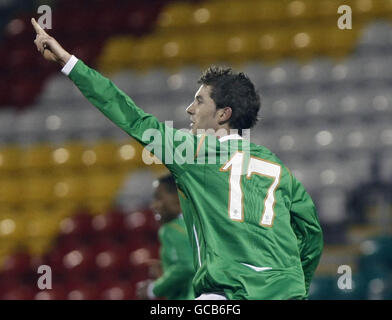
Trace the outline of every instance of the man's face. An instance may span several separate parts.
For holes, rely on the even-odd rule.
[[[166,186],[161,183],[155,188],[154,198],[151,206],[154,211],[159,214],[164,221],[169,220],[176,217],[179,213],[179,202],[177,193],[172,193],[168,192]]]
[[[217,130],[218,122],[215,103],[210,96],[211,92],[211,86],[202,85],[196,93],[195,98],[191,105],[190,104],[186,110],[190,116],[192,133],[195,134],[197,133],[197,129],[205,129],[203,130],[212,129]]]

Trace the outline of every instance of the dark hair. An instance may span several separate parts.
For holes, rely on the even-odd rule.
[[[166,187],[168,192],[173,193],[177,193],[177,188],[174,177],[170,174],[168,175],[163,176],[158,179],[160,185],[161,184],[165,184]]]
[[[233,72],[232,68],[224,67],[210,66],[203,74],[197,83],[200,84],[211,86],[211,99],[215,102],[217,110],[219,108],[229,107],[232,109],[232,113],[229,123],[231,128],[239,130],[241,135],[242,129],[252,128],[256,123],[258,119],[257,117],[260,107],[260,97],[250,79],[243,72],[237,73]]]

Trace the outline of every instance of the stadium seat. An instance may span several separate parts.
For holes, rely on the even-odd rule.
[[[392,30],[392,26],[390,22],[384,21],[378,21],[370,24],[364,29],[360,37],[357,47],[357,49],[361,55],[368,55],[378,51],[384,50],[388,48],[391,44],[391,40],[389,36],[390,31]]]
[[[197,55],[195,59],[198,64],[204,67],[209,65],[217,61],[225,61],[227,54],[227,45],[226,38],[223,34],[217,33],[210,33],[208,34],[202,34],[196,37],[195,40],[194,49]]]
[[[43,143],[39,143],[27,147],[26,149],[22,151],[24,156],[21,162],[21,168],[25,170],[42,170],[50,168],[52,164],[52,159],[51,154],[53,149],[50,145]]]
[[[19,168],[19,164],[21,160],[21,152],[20,148],[16,145],[8,145],[5,147],[0,147],[0,175],[5,174],[9,174],[7,173],[14,172]]]
[[[361,0],[355,0],[357,1],[353,1],[352,7],[353,15],[357,16],[358,18],[359,19],[367,21],[373,19],[377,17],[381,17],[385,15],[388,4],[384,4],[388,2],[388,1],[366,0],[367,1]]]
[[[127,249],[122,246],[112,246],[99,249],[95,257],[95,262],[97,269],[98,267],[98,272],[103,273],[108,272],[114,274],[124,271],[129,271],[129,262],[127,258]]]
[[[160,68],[155,68],[154,70],[150,70],[146,73],[145,73],[138,77],[138,84],[133,93],[138,94],[150,95],[161,94],[165,94],[168,90],[167,82],[168,74],[167,70]]]
[[[275,62],[282,58],[287,56],[291,49],[291,38],[292,34],[290,29],[274,29],[270,31],[263,31],[258,34],[258,58],[265,60],[268,62]]]
[[[307,63],[302,65],[300,69],[298,74],[299,78],[303,85],[310,85],[316,83],[325,83],[330,80],[329,75],[332,67],[332,63],[329,59],[323,58],[316,58]]]
[[[86,212],[82,212],[74,214],[73,216],[63,219],[60,223],[60,233],[64,235],[73,236],[87,236],[92,234],[93,230],[91,223],[92,223],[92,219],[91,215]]]
[[[334,300],[365,300],[369,297],[367,292],[368,288],[368,280],[361,274],[354,274],[352,277],[351,285],[351,289],[347,288],[348,289],[341,289],[337,286],[333,287],[335,288],[334,296]]]
[[[340,188],[334,185],[329,184],[323,190],[322,195],[318,202],[318,207],[320,218],[325,224],[330,225],[341,223],[345,221],[346,217],[345,209],[345,205],[346,197],[341,187]],[[326,184],[323,185],[326,186]]]
[[[20,202],[21,198],[21,182],[19,179],[15,178],[1,178],[0,189],[0,203],[10,205],[14,205]]]
[[[372,274],[378,270],[381,272],[387,268],[390,268],[392,265],[392,257],[390,249],[392,242],[391,237],[383,236],[385,237],[379,237],[367,240],[361,244],[361,252],[362,254],[359,260],[359,265],[361,270],[366,273]]]
[[[107,41],[101,54],[98,63],[103,72],[110,74],[120,70],[126,66],[130,66],[132,61],[129,59],[133,56],[130,54],[133,50],[133,46],[135,45],[135,40],[131,37],[119,36],[121,37],[113,37]]]
[[[87,180],[85,176],[68,175],[64,176],[59,175],[55,177],[54,192],[54,200],[56,201],[58,200],[67,202],[70,201],[74,201],[78,202],[82,201],[85,197],[84,198],[84,193],[86,189],[87,184]]]
[[[268,25],[273,22],[275,23],[283,21],[287,15],[285,3],[281,1],[266,0],[264,1],[257,1],[254,6],[250,13],[252,15],[248,18],[252,21],[258,22],[262,25]]]
[[[46,116],[44,113],[37,110],[27,111],[19,115],[16,119],[16,125],[18,130],[17,132],[18,138],[22,141],[30,136],[37,136],[42,135],[43,131],[45,130],[45,126]]]
[[[125,228],[124,223],[125,225],[125,214],[119,211],[113,211],[103,214],[95,216],[92,221],[92,226],[96,233],[102,236],[108,236],[113,235],[124,232]]]
[[[212,2],[209,6],[207,3],[207,10],[210,6],[210,10],[211,20],[217,24],[230,25],[241,25],[254,22],[252,19],[253,17],[253,9],[255,5],[255,1],[243,1],[241,2],[230,0],[228,1],[220,1],[216,2],[214,7],[210,5],[214,3]]]
[[[386,151],[382,153],[381,152],[380,163],[380,173],[381,177],[384,177],[384,180],[389,181],[391,181],[392,175],[392,151]]]
[[[0,297],[1,300],[33,300],[37,290],[31,286],[23,285],[19,285],[14,287],[5,293],[4,293],[2,297]]]
[[[95,285],[88,283],[82,283],[80,284],[76,284],[70,287],[70,288],[67,295],[67,300],[95,300],[99,299],[100,295],[100,293]]]
[[[113,199],[118,189],[122,183],[123,175],[112,172],[111,173],[107,172],[95,172],[97,173],[90,174],[86,177],[87,179],[88,186],[86,190],[84,195],[87,200],[106,200]]]
[[[323,38],[324,34],[322,28],[312,27],[309,24],[301,28],[293,30],[291,38],[291,53],[296,57],[301,60],[308,60],[312,58],[318,54],[322,53]]]
[[[20,279],[25,276],[33,272],[32,265],[31,257],[28,253],[22,252],[17,252],[7,256],[4,260],[2,267],[2,273],[3,277],[11,279]]]
[[[100,298],[104,300],[132,300],[136,299],[136,297],[134,293],[135,289],[134,286],[134,282],[127,281],[121,280],[123,281],[110,281],[106,283],[102,284],[103,290]]]
[[[166,39],[157,35],[152,36],[148,36],[137,42],[133,48],[131,56],[132,60],[131,61],[130,66],[138,70],[145,70],[153,66],[157,66],[162,60],[164,53],[162,49],[165,43],[166,43]],[[174,48],[174,53],[176,52],[176,48]]]
[[[117,149],[116,144],[112,141],[100,141],[93,146],[85,150],[82,155],[82,160],[85,165],[91,168],[95,168],[110,167],[114,166],[115,162],[115,157],[112,156],[116,154]]]
[[[328,20],[332,20],[336,21],[336,15],[338,11],[339,6],[342,4],[341,1],[337,0],[322,0],[324,1],[320,1],[317,12],[315,12],[315,16],[316,15],[323,19]]]
[[[378,91],[373,92],[369,92],[365,94],[365,99],[371,107],[367,106],[369,107],[369,112],[371,113],[375,112],[380,115],[384,114],[385,115],[392,114],[392,97],[389,93],[382,90],[380,91],[376,90]]]
[[[348,54],[353,51],[354,45],[358,38],[358,31],[355,29],[342,31],[334,25],[324,27],[321,31],[324,36],[323,38],[319,40],[322,45],[321,49],[323,53],[333,58],[338,59],[344,57]]]
[[[145,232],[156,232],[158,228],[158,224],[152,212],[148,210],[143,210],[145,211],[135,211],[126,215],[125,220],[125,225],[126,229],[130,231],[132,234],[138,232],[138,230]]]
[[[168,5],[160,14],[158,17],[158,21],[157,23],[159,27],[164,28],[183,28],[188,27],[193,16],[194,8],[187,3],[174,3]]]
[[[315,277],[312,281],[310,288],[309,297],[310,300],[333,300],[334,298],[334,291],[335,279],[332,277],[324,277],[318,276],[320,277]]]
[[[290,1],[286,1],[286,13],[288,18],[298,23],[299,21],[301,22],[311,20],[313,20],[317,18],[317,12],[318,6],[321,1],[317,2],[310,0],[298,0],[294,1],[288,0]]]
[[[155,179],[153,172],[147,169],[143,170],[136,171],[130,174],[124,179],[123,183],[120,187],[119,191],[116,196],[116,201],[120,206],[124,206],[125,209],[134,210],[141,207],[145,206],[152,197],[152,184]]]
[[[34,300],[66,300],[67,298],[67,291],[66,289],[63,285],[55,284],[52,289],[48,290],[41,290],[34,296]]]
[[[69,94],[73,85],[64,75],[60,74],[54,74],[47,80],[45,84],[41,94],[38,101],[43,103],[47,102],[54,103],[58,101],[63,101],[69,99]]]
[[[45,202],[49,203],[53,197],[53,192],[54,182],[51,176],[33,175],[29,175],[31,176],[24,177],[22,186],[21,187],[21,200],[25,202]]]
[[[370,300],[390,300],[392,296],[392,283],[390,273],[386,269],[384,274],[373,275],[369,280],[368,285],[367,298]]]
[[[10,139],[12,142],[13,136],[12,132],[15,132],[15,123],[17,116],[12,107],[5,107],[4,109],[0,109],[0,135],[1,139],[0,141],[3,143],[7,143]],[[0,86],[0,90],[1,90],[8,91],[2,88],[1,87],[1,83]],[[0,151],[1,153],[3,148],[1,148]]]
[[[95,269],[95,256],[91,249],[86,247],[79,247],[74,250],[62,252],[56,252],[52,254],[49,261],[53,269],[56,269],[56,272],[69,276],[76,277],[89,275],[87,274]]]
[[[82,159],[82,155],[86,147],[82,142],[75,141],[71,141],[54,149],[52,152],[53,165],[55,170],[71,169],[77,169],[83,167]]]

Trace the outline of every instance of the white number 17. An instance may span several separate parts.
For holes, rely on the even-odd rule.
[[[265,160],[254,157],[250,157],[246,175],[247,179],[251,179],[252,174],[273,178],[273,182],[267,192],[264,202],[264,208],[261,219],[260,224],[267,227],[272,227],[274,217],[275,191],[279,185],[281,172],[281,166],[277,164],[269,162]],[[229,190],[229,218],[236,221],[243,221],[243,196],[241,182],[241,176],[243,171],[244,153],[242,152],[236,152],[229,161],[224,164],[220,169],[220,171],[230,171]]]

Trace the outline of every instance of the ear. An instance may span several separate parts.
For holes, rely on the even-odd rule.
[[[232,108],[230,107],[223,107],[225,108],[218,109],[218,123],[220,124],[224,124],[222,123],[228,122],[231,117],[232,113]]]

